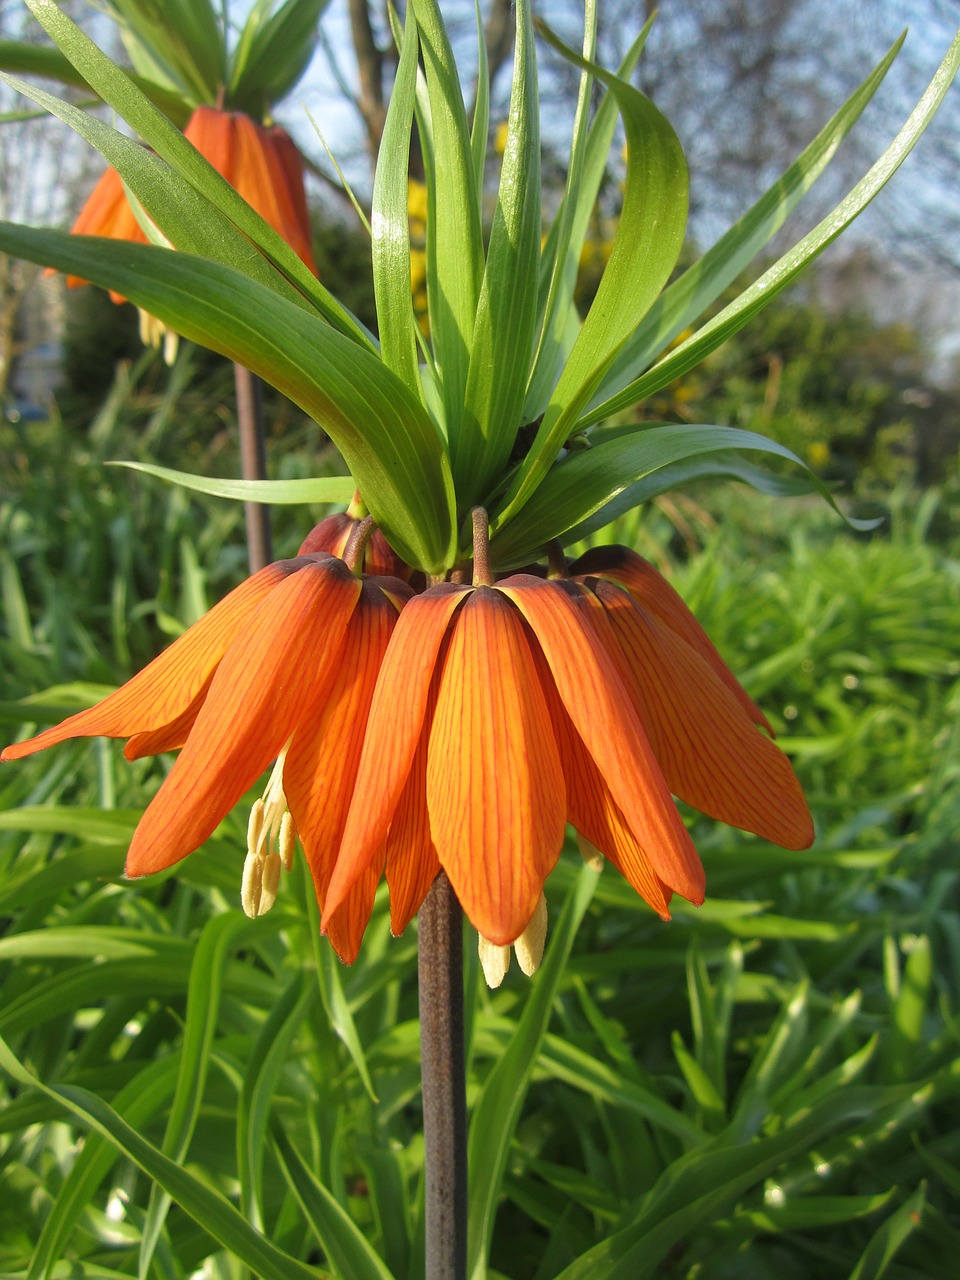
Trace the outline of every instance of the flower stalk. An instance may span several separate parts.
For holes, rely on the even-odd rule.
[[[235,361],[234,370],[242,476],[244,480],[266,480],[265,437],[261,386],[257,377],[242,365]],[[264,503],[244,502],[244,510],[250,572],[255,573],[273,560],[270,516],[269,507]]]
[[[462,911],[447,875],[441,871],[434,881],[418,914],[418,961],[422,1086],[425,1156],[425,1280],[465,1280],[467,1253],[467,1139],[465,1077],[462,936]]]

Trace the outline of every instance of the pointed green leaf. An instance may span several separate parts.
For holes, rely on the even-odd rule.
[[[494,563],[501,567],[525,562],[535,552],[555,538],[561,538],[595,512],[608,510],[608,504],[619,494],[650,474],[701,455],[738,449],[771,454],[786,459],[801,468],[824,498],[839,512],[832,494],[801,460],[783,446],[759,434],[738,429],[713,426],[646,426],[590,448],[570,453],[553,468],[518,518],[490,542]],[[872,527],[873,522],[863,523],[848,517],[851,527]]]
[[[622,80],[579,57],[551,36],[569,60],[588,70],[614,95],[624,123],[627,140],[627,170],[622,211],[617,234],[597,294],[554,390],[535,439],[491,525],[495,532],[507,525],[533,496],[566,440],[575,421],[593,393],[620,347],[650,308],[675,265],[682,245],[687,212],[688,182],[683,150],[671,125],[645,96]]]
[[[566,901],[560,921],[553,932],[543,962],[528,995],[525,1008],[506,1052],[501,1056],[486,1079],[471,1118],[468,1143],[468,1162],[470,1173],[470,1199],[468,1229],[468,1275],[471,1280],[485,1280],[487,1253],[510,1147],[551,1013],[553,1003],[577,930],[596,888],[598,874],[584,865]]]
[[[476,188],[478,192],[483,190],[488,143],[490,86],[488,54],[479,0],[475,0],[475,17],[477,29],[477,85],[473,119],[471,129],[471,148]]]
[[[550,233],[543,257],[551,263],[548,287],[542,302],[543,318],[540,339],[529,384],[524,413],[526,421],[533,421],[544,412],[565,360],[575,343],[580,323],[574,300],[580,258],[605,173],[618,117],[616,97],[607,90],[590,123],[593,77],[587,68],[582,69],[564,197]],[[594,0],[585,5],[583,57],[588,66],[593,63],[596,40],[597,6]],[[653,22],[650,17],[618,68],[618,78],[628,80],[644,47]]]
[[[174,1198],[183,1210],[262,1280],[316,1280],[316,1271],[284,1253],[250,1226],[235,1207],[220,1193],[185,1170],[140,1135],[108,1104],[87,1090],[70,1085],[48,1086],[32,1075],[18,1060],[4,1041],[0,1038],[0,1066],[23,1087],[38,1090],[74,1115],[84,1124],[103,1136]]]
[[[342,453],[368,507],[401,557],[431,573],[447,569],[453,560],[452,491],[447,457],[434,425],[420,403],[376,357],[307,312],[225,266],[164,249],[0,224],[0,246],[4,251],[68,271],[117,290],[184,335],[232,358],[278,387],[323,426]]]
[[[354,1280],[395,1280],[391,1272],[342,1207],[317,1178],[278,1124],[274,1132],[277,1153],[281,1168],[306,1220],[333,1266],[335,1274]]]
[[[578,425],[584,427],[602,420],[653,394],[695,366],[754,317],[813,260],[842,233],[884,187],[916,144],[937,111],[960,66],[960,36],[958,32],[926,91],[894,140],[865,176],[835,209],[737,298],[710,321],[622,390],[585,414]]]
[[[141,0],[111,0],[111,5],[128,37],[132,37],[158,62],[178,79],[195,103],[213,104],[226,78],[224,35],[215,10],[209,0],[163,0],[163,4],[145,3]],[[37,17],[41,9],[51,7],[48,0],[26,0]]]
[[[62,53],[54,48],[15,41],[0,40],[0,70],[13,73],[23,73],[51,79],[76,88],[91,89],[90,85]],[[186,124],[191,112],[188,104],[179,96],[141,76],[131,73],[130,78],[151,102],[158,106],[173,123],[180,127]]]
[[[416,16],[429,99],[431,164],[428,168],[428,250],[434,270],[428,272],[428,300],[432,345],[440,374],[446,431],[455,440],[461,419],[476,312],[484,263],[479,206],[462,92],[455,60],[436,0],[411,0]]]
[[[228,104],[232,109],[246,111],[261,120],[271,106],[283,98],[292,90],[307,68],[315,49],[317,25],[330,0],[286,0],[273,14],[274,0],[263,0],[251,10],[232,56]]]
[[[882,1224],[873,1237],[850,1275],[849,1280],[878,1280],[887,1273],[890,1263],[907,1238],[922,1225],[925,1203],[926,1183],[922,1182],[915,1192]]]
[[[817,181],[879,87],[903,44],[902,35],[860,86],[797,159],[749,211],[691,267],[669,285],[617,355],[598,392],[606,399],[637,375],[685,329],[689,327],[772,239],[793,210]]]
[[[347,504],[352,500],[357,485],[352,477],[331,476],[277,481],[265,480],[260,481],[204,477],[156,465],[131,461],[114,461],[106,465],[123,467],[155,477],[189,490],[213,496],[272,505]]]
[[[410,285],[410,248],[408,202],[408,161],[416,92],[419,44],[413,5],[408,5],[400,58],[388,109],[376,167],[371,216],[373,274],[382,360],[422,400],[423,392],[419,375],[415,324]]]
[[[540,225],[540,147],[538,86],[529,0],[521,0],[517,7],[517,31],[508,132],[469,364],[462,425],[459,433],[452,437],[454,478],[461,516],[483,498],[509,458],[519,428],[532,350],[536,314]]]

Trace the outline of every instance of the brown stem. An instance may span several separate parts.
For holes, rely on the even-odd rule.
[[[261,388],[257,377],[239,363],[234,365],[242,475],[244,479],[260,480],[266,478],[265,440]],[[254,573],[272,560],[272,547],[269,509],[265,504],[246,502],[244,506],[250,571]]]
[[[425,1159],[425,1280],[465,1280],[467,1261],[467,1178],[462,939],[461,909],[445,872],[439,872],[418,914],[418,960]]]
[[[487,513],[485,509],[479,506],[472,509],[474,563],[473,572],[473,586],[493,586],[493,577],[489,562],[489,526]]]

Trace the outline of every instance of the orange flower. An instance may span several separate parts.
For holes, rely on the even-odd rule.
[[[359,757],[367,711],[383,654],[409,588],[396,578],[358,578],[337,558],[320,552],[271,564],[244,582],[128,683],[94,707],[0,753],[2,760],[14,760],[76,736],[129,737],[124,754],[131,759],[183,747],[176,762],[137,826],[127,857],[126,872],[133,877],[165,869],[200,846],[273,760],[278,761],[264,797],[251,815],[242,902],[249,914],[258,914],[272,905],[281,862],[290,860],[295,832],[304,847],[321,907],[324,903]],[[354,960],[372,904],[379,870],[355,881],[341,913],[330,924],[331,941],[346,960]]]
[[[707,815],[756,834],[785,848],[800,849],[810,846],[815,834],[802,791],[788,760],[773,741],[769,723],[737,681],[681,598],[650,564],[625,547],[605,547],[592,550],[571,566],[570,573],[588,590],[610,623],[611,651],[672,793]]]
[[[325,517],[305,538],[297,554],[304,555],[319,551],[326,551],[341,558],[345,558],[352,539],[359,535],[365,517],[353,514],[351,509]],[[367,574],[394,576],[409,582],[414,575],[413,569],[394,552],[379,529],[373,528],[366,540],[363,559],[363,569]]]
[[[201,106],[194,111],[183,133],[204,157],[287,242],[310,269],[317,272],[310,245],[311,233],[304,187],[302,158],[289,135],[280,126],[264,127],[245,114]],[[99,180],[72,228],[72,233],[99,236],[145,243],[149,242],[132,211],[119,174],[109,167]],[[72,286],[85,283],[80,277],[68,276],[67,283]],[[126,299],[111,290],[111,298],[118,303]]]
[[[400,932],[417,910],[439,867],[444,867],[463,908],[489,948],[504,948],[523,938],[529,927],[542,934],[537,918],[545,878],[558,860],[568,819],[612,861],[634,887],[665,917],[672,891],[699,903],[704,895],[703,871],[604,633],[610,626],[588,592],[577,584],[518,574],[490,587],[437,586],[414,598],[404,608],[385,656],[373,700],[353,798],[328,895],[324,926],[341,909],[356,882],[385,861],[394,932]]]
[[[702,866],[670,793],[714,816],[791,848],[807,847],[814,835],[801,790],[787,759],[756,723],[767,724],[673,589],[634,553],[609,548],[578,561],[574,580],[543,579],[520,573],[491,587],[438,586],[413,599],[403,610],[385,656],[370,712],[353,798],[329,890],[324,925],[342,911],[354,884],[385,863],[394,933],[407,926],[440,867],[446,871],[462,906],[481,936],[481,957],[491,986],[503,979],[512,943],[528,973],[539,963],[545,928],[542,886],[559,855],[567,822],[612,864],[661,916],[668,919],[672,892],[699,904],[705,887]],[[602,570],[626,580],[621,586],[597,576]]]

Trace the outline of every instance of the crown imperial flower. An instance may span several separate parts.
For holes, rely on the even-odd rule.
[[[248,914],[262,914],[273,903],[281,865],[289,865],[295,831],[304,849],[320,904],[324,903],[377,672],[391,632],[410,588],[397,578],[355,576],[343,561],[322,551],[271,564],[244,582],[129,682],[95,706],[0,753],[0,760],[15,760],[77,736],[126,737],[127,759],[179,749],[180,755],[136,828],[126,860],[127,875],[138,876],[164,870],[199,847],[274,760],[278,762],[265,796],[251,814],[241,900]],[[366,878],[348,894],[348,907],[330,926],[331,941],[344,957],[353,960],[371,907],[377,879]]]

